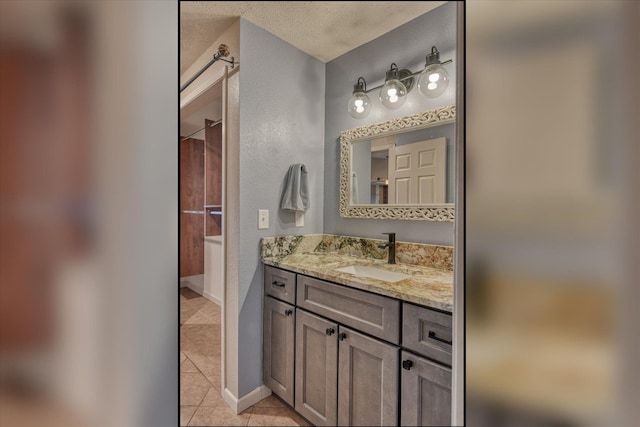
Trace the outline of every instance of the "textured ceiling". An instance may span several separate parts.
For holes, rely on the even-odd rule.
[[[373,2],[336,1],[332,2],[315,1],[285,2],[281,1],[269,2],[234,2],[182,1],[180,5],[180,46],[181,50],[180,69],[182,74],[239,16],[244,18],[321,61],[327,62],[353,49],[374,39],[446,2],[442,1],[394,2],[377,1]]]

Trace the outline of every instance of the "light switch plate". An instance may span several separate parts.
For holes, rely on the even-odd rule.
[[[302,212],[296,211],[295,214],[296,227],[303,227],[304,225],[304,212]]]
[[[265,210],[261,209],[259,210],[258,211],[258,229],[268,229],[269,227],[269,210]]]

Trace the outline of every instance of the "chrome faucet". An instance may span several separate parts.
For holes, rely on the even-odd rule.
[[[387,243],[378,245],[378,248],[382,249],[387,248],[389,248],[388,257],[388,263],[391,264],[395,264],[395,247],[396,243],[395,238],[395,233],[381,233],[383,234],[387,234],[388,236],[388,241]]]

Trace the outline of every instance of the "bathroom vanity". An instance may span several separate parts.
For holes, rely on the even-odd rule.
[[[263,378],[265,385],[315,425],[449,425],[451,421],[451,318],[453,273],[446,269],[401,263],[390,265],[383,259],[364,255],[376,256],[376,240],[350,238],[357,242],[351,246],[340,243],[341,250],[335,251],[327,243],[325,234],[309,239],[302,238],[290,248],[273,255],[263,249],[264,278],[263,351]],[[374,253],[362,254],[370,249]]]

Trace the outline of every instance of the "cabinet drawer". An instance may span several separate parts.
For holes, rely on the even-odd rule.
[[[450,314],[438,312],[427,308],[416,306],[411,304],[403,303],[403,315],[402,330],[403,346],[418,353],[450,366],[451,362],[452,318]]]
[[[310,311],[331,319],[337,322],[354,328],[396,344],[399,344],[400,301],[386,297],[334,284],[298,274],[297,285],[297,305]]]
[[[291,272],[269,266],[265,266],[264,275],[264,283],[265,293],[279,299],[295,305],[295,292],[296,274]]]

